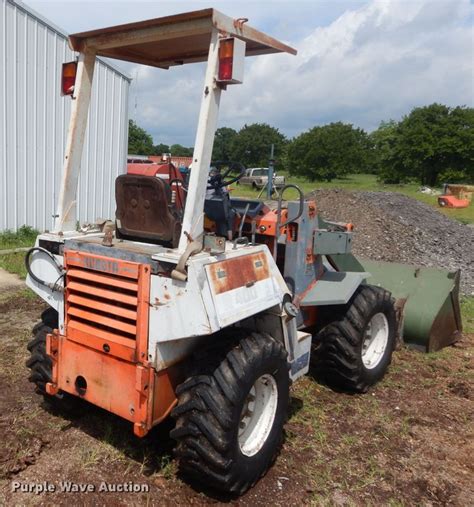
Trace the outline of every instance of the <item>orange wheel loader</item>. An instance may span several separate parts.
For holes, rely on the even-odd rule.
[[[389,291],[367,281],[371,275],[362,268],[343,269],[341,259],[350,259],[352,226],[322,221],[314,202],[305,200],[299,188],[291,185],[281,189],[278,203],[229,198],[226,187],[242,177],[246,168],[231,162],[208,178],[221,95],[232,85],[243,83],[244,57],[275,53],[297,54],[295,50],[248,25],[246,18],[233,19],[211,8],[198,11],[70,35],[70,47],[79,54],[77,61],[63,65],[62,92],[73,101],[54,231],[38,235],[35,246],[26,254],[27,284],[50,305],[33,331],[28,366],[37,391],[52,402],[61,403],[80,398],[128,420],[139,438],[170,415],[176,422],[170,436],[177,441],[175,452],[182,474],[212,488],[241,495],[268,470],[280,449],[291,383],[309,371],[311,350],[315,351],[313,366],[325,383],[354,391],[365,391],[385,375],[400,331],[400,314]],[[116,219],[77,230],[76,194],[95,65],[97,55],[165,69],[194,62],[207,62],[189,182],[174,178],[171,164],[168,174],[122,174],[115,180]],[[300,196],[296,201],[282,201],[289,186]]]

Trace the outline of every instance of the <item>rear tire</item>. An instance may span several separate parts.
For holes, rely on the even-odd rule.
[[[52,368],[52,362],[46,351],[46,338],[48,334],[52,333],[54,328],[58,326],[58,314],[53,308],[49,308],[41,314],[41,321],[33,329],[33,339],[28,343],[27,348],[30,352],[30,357],[26,362],[26,366],[31,370],[29,378],[30,382],[35,383],[37,394],[47,395],[46,390],[46,383],[51,382]]]
[[[278,454],[283,439],[283,427],[287,412],[290,384],[286,351],[282,344],[268,335],[253,333],[244,338],[222,357],[212,357],[209,362],[214,364],[205,375],[193,375],[177,388],[178,404],[171,414],[176,420],[176,426],[170,436],[179,442],[175,451],[182,472],[202,485],[228,493],[241,495],[254,484],[268,469]]]
[[[63,408],[69,411],[75,411],[80,404],[81,400],[67,393],[61,392],[54,396],[50,395],[46,392],[46,384],[52,380],[52,362],[46,351],[46,338],[48,334],[52,333],[54,329],[58,327],[58,312],[52,308],[48,308],[42,313],[40,322],[33,327],[33,339],[28,343],[27,348],[30,352],[30,358],[26,361],[26,365],[30,370],[29,381],[35,384],[36,392],[42,396],[46,402],[55,408]]]
[[[396,344],[397,326],[397,320],[393,300],[390,293],[382,288],[368,285],[363,285],[358,288],[340,319],[331,323],[323,328],[316,337],[316,345],[317,349],[312,363],[317,376],[330,386],[349,391],[363,392],[383,378],[391,361],[392,354]]]

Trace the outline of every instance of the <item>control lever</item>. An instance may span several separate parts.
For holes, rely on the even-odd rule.
[[[243,216],[242,216],[239,228],[238,238],[240,238],[242,237],[242,233],[245,220],[250,206],[250,203],[247,203]]]

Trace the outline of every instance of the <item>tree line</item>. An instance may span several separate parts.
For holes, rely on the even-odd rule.
[[[321,126],[316,126],[289,140],[276,128],[264,123],[245,125],[239,131],[226,127],[219,128],[216,132],[212,160],[238,160],[248,167],[264,167],[268,165],[271,147],[273,143],[277,170],[284,169],[291,174],[302,176],[312,181],[328,181],[356,173],[374,173],[385,183],[402,183],[415,180],[422,184],[433,186],[446,182],[474,183],[474,108],[461,106],[455,107],[434,103],[428,106],[414,108],[410,113],[397,122],[393,120],[382,122],[377,129],[370,133],[349,123],[336,122]],[[137,130],[142,130],[132,122],[133,130],[129,152],[140,154],[159,154],[170,151],[173,155],[192,155],[192,148],[186,148],[179,145],[153,145],[153,139],[144,131],[137,136]]]
[[[161,155],[165,153],[171,153],[175,156],[193,156],[193,147],[185,147],[179,144],[169,145],[162,143],[155,145],[152,136],[144,129],[138,126],[133,120],[129,120],[128,149],[128,153],[132,155]]]

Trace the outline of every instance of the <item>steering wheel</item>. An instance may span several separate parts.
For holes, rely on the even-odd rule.
[[[219,161],[211,163],[211,166],[216,167],[218,172],[222,166],[228,166],[226,170],[222,174],[219,172],[215,175],[210,177],[209,182],[208,188],[214,188],[216,189],[226,187],[239,180],[244,176],[246,168],[242,163],[238,162],[230,162]],[[230,179],[226,180],[229,176]]]

